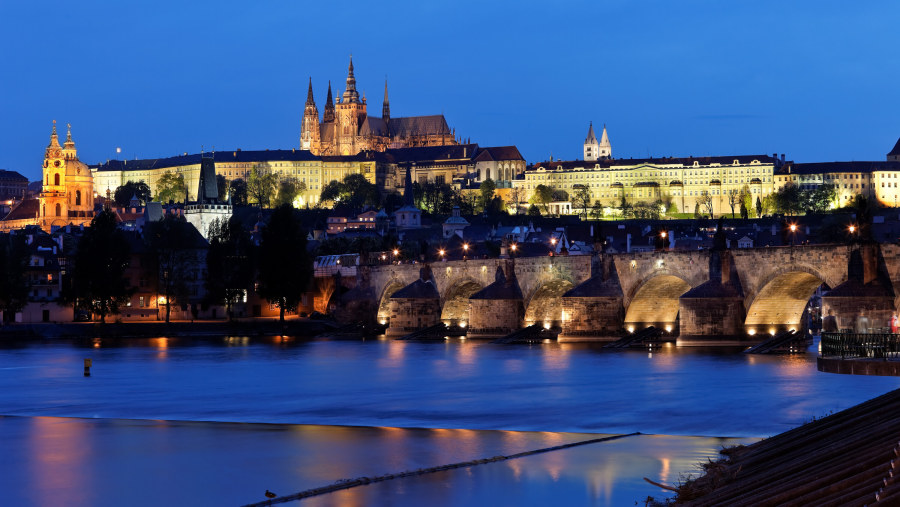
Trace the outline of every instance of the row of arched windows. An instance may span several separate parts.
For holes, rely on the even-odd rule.
[[[54,185],[59,186],[60,184],[60,175],[61,174],[58,173],[54,174]],[[49,175],[50,174],[46,175],[45,184],[47,185],[51,184],[49,183],[50,179]]]

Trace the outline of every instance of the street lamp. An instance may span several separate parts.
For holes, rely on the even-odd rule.
[[[518,244],[514,243],[510,245],[510,249],[512,254],[516,254],[515,253],[517,250],[517,245]]]
[[[794,239],[795,233],[797,229],[797,225],[795,224],[790,224],[789,228],[791,232],[791,246],[795,245],[794,244]]]
[[[444,249],[442,248],[438,250],[438,253],[441,258],[441,260],[444,260],[445,253],[446,253]]]
[[[461,246],[463,246],[464,254],[464,259],[466,258],[469,248],[469,247],[468,243],[465,243]]]

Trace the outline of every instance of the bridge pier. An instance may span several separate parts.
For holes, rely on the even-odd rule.
[[[625,313],[624,304],[624,295],[612,260],[608,255],[592,263],[593,277],[564,293],[562,297],[564,318],[562,324],[562,330],[558,338],[559,342],[574,341],[613,340],[619,339],[623,331]]]
[[[430,268],[426,266],[420,269],[420,278],[390,296],[390,323],[385,333],[389,336],[401,336],[439,323],[441,314],[441,301]]]
[[[498,265],[494,282],[469,297],[469,323],[466,337],[472,338],[505,336],[521,328],[524,318],[524,298],[516,277],[514,263],[510,261],[505,264],[509,275],[504,273],[503,265]]]
[[[709,280],[683,294],[679,299],[679,313],[680,335],[676,343],[680,345],[699,345],[740,343],[747,342],[743,327],[745,314],[744,309],[744,298],[730,253],[726,251],[711,251],[709,261]]]

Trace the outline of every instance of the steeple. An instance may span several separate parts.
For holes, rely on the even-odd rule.
[[[594,132],[592,126],[592,120],[589,125],[589,131],[586,138],[585,143],[586,144],[593,144],[597,143],[597,140]],[[604,128],[604,133],[605,131],[605,126]]]
[[[589,125],[589,130],[583,146],[584,160],[587,161],[596,161],[600,156],[600,151],[599,144],[595,135],[591,122]]]
[[[599,158],[604,159],[612,159],[611,143],[610,143],[605,124],[604,124],[599,145]]]
[[[406,172],[404,191],[404,205],[409,206],[414,206],[413,184],[412,183],[410,167],[407,167]]]
[[[386,124],[390,121],[390,109],[388,96],[388,92],[387,79],[385,79],[385,87],[383,107],[382,116],[383,119]]]
[[[72,138],[71,129],[71,124],[67,124],[67,137],[65,142],[63,146],[63,152],[64,158],[69,159],[73,159],[77,158],[75,144]]]
[[[327,123],[334,122],[335,118],[334,113],[334,105],[331,84],[329,79],[328,85],[327,98],[324,110],[323,122]]]
[[[47,148],[60,148],[56,127],[56,120],[53,120],[52,131],[50,139],[50,143]]]
[[[346,82],[346,89],[343,95],[342,103],[359,103],[359,95],[356,89],[356,81],[354,75],[354,69],[352,61],[352,56],[351,54],[348,70],[348,76]]]
[[[313,95],[313,90],[312,85],[311,78],[310,76],[309,82],[308,93],[306,103],[307,106],[311,106],[309,105],[315,106],[315,103]]]

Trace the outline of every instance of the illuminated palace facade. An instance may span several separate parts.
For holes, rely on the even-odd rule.
[[[720,214],[730,209],[728,191],[748,189],[754,200],[757,196],[761,199],[775,191],[774,174],[784,160],[765,155],[670,158],[622,159],[607,158],[612,149],[604,126],[601,144],[597,142],[591,126],[585,145],[585,153],[591,152],[593,160],[549,161],[531,165],[513,185],[520,188],[524,200],[532,199],[536,187],[543,185],[568,192],[571,201],[579,189],[586,187],[590,191],[591,202],[600,201],[603,206],[617,206],[623,198],[630,204],[662,202],[675,205],[678,213],[692,213],[707,194],[712,197],[714,213]]]
[[[365,150],[384,151],[390,148],[398,148],[457,145],[454,133],[449,127],[443,115],[400,117],[391,117],[388,96],[387,81],[385,85],[382,113],[380,118],[368,114],[366,97],[357,91],[353,63],[351,57],[344,93],[332,99],[332,89],[329,81],[324,113],[321,119],[314,99],[311,78],[301,124],[300,148],[316,155],[354,155]]]

